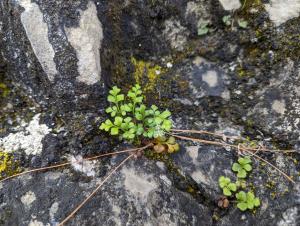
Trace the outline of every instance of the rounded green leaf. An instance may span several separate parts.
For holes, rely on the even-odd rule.
[[[98,127],[102,130],[105,130],[106,126],[105,123],[101,123],[100,127]]]
[[[121,117],[116,117],[114,123],[116,126],[120,126],[123,120]]]
[[[237,174],[237,177],[240,178],[246,178],[247,174],[247,173],[244,169],[240,169]]]
[[[107,99],[109,102],[115,103],[116,101],[115,97],[111,95],[109,95]]]
[[[254,203],[255,207],[261,206],[260,205],[260,199],[259,198],[255,198],[254,201]]]
[[[112,128],[111,129],[111,135],[118,135],[119,133],[119,128],[115,127],[114,127]]]
[[[156,124],[160,124],[162,121],[163,120],[159,117],[155,117],[154,121]]]
[[[225,180],[225,178],[226,177],[222,176],[220,177],[219,178],[219,185],[222,189],[223,188],[228,184]]]
[[[252,170],[252,166],[249,164],[245,164],[244,166],[243,164],[243,168],[247,171],[248,171],[248,172]]]
[[[165,111],[161,113],[160,117],[164,118],[165,119],[169,117],[170,115],[171,117],[171,112],[167,110],[165,110]]]
[[[247,195],[247,200],[254,200],[255,196],[252,192],[248,192]]]
[[[234,193],[237,189],[236,184],[232,183],[229,183],[227,187],[232,191],[234,191]]]
[[[242,165],[248,164],[252,162],[250,158],[246,157],[244,158],[240,158],[239,157],[238,162]]]
[[[159,108],[155,105],[151,105],[151,109],[154,111],[155,111]]]
[[[237,206],[241,211],[245,211],[247,208],[247,203],[241,202],[237,204]]]
[[[106,113],[110,113],[114,110],[110,107],[109,107],[106,109]]]
[[[231,196],[232,194],[230,190],[226,187],[224,187],[223,190],[223,194],[226,196]]]
[[[232,170],[236,172],[238,172],[241,168],[240,164],[236,163],[235,162],[232,166]]]
[[[254,202],[252,201],[247,201],[247,208],[249,209],[253,209],[254,207]]]
[[[247,196],[245,192],[244,191],[240,191],[240,192],[236,194],[236,197],[238,201],[246,201],[247,200]]]
[[[117,95],[116,98],[117,102],[123,101],[124,99],[124,94],[119,94],[121,95]]]

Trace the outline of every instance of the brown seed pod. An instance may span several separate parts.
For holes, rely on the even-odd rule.
[[[162,144],[156,144],[153,148],[156,153],[161,153],[166,151],[166,147]]]
[[[218,201],[218,206],[221,208],[227,208],[229,205],[229,200],[224,196],[222,196]]]

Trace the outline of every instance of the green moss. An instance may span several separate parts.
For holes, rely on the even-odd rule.
[[[18,162],[14,160],[14,158],[12,154],[2,151],[0,151],[0,180],[6,177],[11,176],[15,174],[20,172],[20,168]]]
[[[0,95],[1,97],[5,97],[9,94],[9,90],[7,86],[3,83],[0,83]]]
[[[159,65],[149,62],[141,60],[139,60],[135,59],[137,58],[131,57],[131,63],[133,64],[134,68],[134,77],[135,81],[143,87],[143,91],[145,92],[149,91],[153,91],[154,87],[155,87],[158,80],[163,74],[167,72],[167,69],[162,67]]]

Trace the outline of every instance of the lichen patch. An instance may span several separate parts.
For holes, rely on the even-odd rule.
[[[210,88],[211,87],[216,87],[218,83],[218,79],[217,72],[215,71],[210,70],[208,71],[204,74],[202,76],[202,80],[208,84]]]
[[[21,201],[23,204],[24,205],[28,208],[30,208],[32,204],[36,199],[36,198],[35,194],[31,191],[28,191],[26,194],[21,197]]]
[[[47,125],[43,124],[39,124],[40,114],[36,114],[33,118],[28,125],[24,128],[15,128],[18,130],[22,130],[16,133],[11,133],[7,136],[3,138],[0,138],[0,147],[4,149],[6,152],[10,152],[20,150],[24,150],[27,155],[37,155],[41,153],[42,151],[43,146],[42,141],[43,139],[51,130]]]
[[[280,114],[284,114],[286,110],[286,105],[284,101],[282,100],[275,100],[272,104],[272,109],[276,112]]]
[[[130,168],[123,168],[122,173],[125,177],[124,185],[126,190],[131,193],[135,195],[137,197],[142,201],[147,201],[147,198],[150,192],[154,190],[158,187],[157,183],[149,176],[151,175],[138,175],[136,171],[134,169]]]

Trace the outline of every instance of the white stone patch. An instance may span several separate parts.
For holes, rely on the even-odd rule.
[[[160,175],[159,177],[167,186],[171,186],[172,184],[172,183],[166,175]]]
[[[165,21],[165,28],[163,32],[163,33],[166,38],[170,43],[171,47],[178,50],[183,50],[183,48],[187,41],[187,29],[181,25],[180,21],[174,19],[170,19]]]
[[[210,88],[211,87],[216,87],[218,83],[218,79],[217,72],[215,71],[210,70],[208,71],[204,74],[202,76],[202,80],[208,84]]]
[[[240,0],[219,0],[219,1],[223,7],[224,9],[229,11],[232,10],[236,10],[240,8],[241,6]]]
[[[55,55],[53,48],[49,41],[48,36],[48,30],[47,23],[43,19],[43,15],[37,4],[28,0],[19,0],[18,3],[26,10],[21,13],[21,21],[31,45],[33,50],[43,69],[47,75],[49,80],[53,81],[56,74],[58,73],[56,69],[56,65],[53,59]]]
[[[0,147],[2,147],[5,151],[10,152],[22,149],[28,155],[33,154],[31,155],[36,155],[41,153],[43,147],[42,143],[42,139],[51,131],[45,124],[39,124],[40,114],[36,114],[30,122],[22,131],[15,133],[11,133],[7,136],[3,138],[0,138]]]
[[[197,165],[198,161],[197,160],[198,156],[199,146],[189,146],[185,148],[187,149],[186,150],[187,154],[191,157],[194,164]]]
[[[115,205],[113,205],[112,208],[112,216],[109,218],[112,219],[115,223],[117,225],[122,225],[120,218],[121,210],[121,208],[119,206]]]
[[[57,213],[59,205],[58,202],[54,202],[51,206],[49,212],[50,219],[53,221],[55,221],[55,214]]]
[[[95,4],[91,0],[87,6],[86,10],[80,12],[80,20],[79,27],[73,28],[65,28],[68,39],[71,44],[75,50],[78,58],[78,69],[80,76],[76,78],[78,81],[91,85],[96,83],[100,80],[101,72],[100,57],[100,53],[101,43],[103,38],[103,34],[102,25],[97,16],[97,12]]]
[[[138,175],[136,171],[132,168],[123,168],[122,173],[125,177],[125,181],[124,183],[125,189],[129,192],[133,194],[137,197],[142,201],[146,202],[148,196],[151,191],[155,190],[158,186],[158,185],[153,179],[150,175]]]
[[[282,214],[282,218],[284,218],[278,222],[277,225],[278,226],[297,226],[299,222],[298,209],[297,207],[293,207],[293,208],[288,209]]]
[[[283,169],[286,165],[285,166],[285,161],[283,160],[285,160],[283,156],[282,155],[278,155],[276,158],[276,166],[278,166],[278,167]]]
[[[165,164],[162,162],[161,161],[157,161],[156,164],[161,170],[165,170]]]
[[[265,8],[268,13],[271,20],[276,26],[278,26],[293,18],[298,17],[300,13],[300,0],[271,0],[269,4],[265,4]]]
[[[21,197],[21,201],[23,204],[24,205],[28,208],[30,208],[31,204],[36,200],[36,196],[35,195],[32,191],[28,191],[26,194]]]
[[[69,159],[70,163],[71,161],[71,166],[72,166],[74,170],[85,174],[90,177],[94,177],[95,176],[95,172],[94,167],[95,169],[95,163],[92,161],[85,160],[81,155],[76,155],[78,156],[70,156]]]
[[[226,100],[230,100],[230,93],[227,89],[225,90],[221,93],[221,97]]]
[[[204,174],[203,174],[201,170],[196,170],[198,171],[194,171],[191,175],[192,178],[198,183],[202,183],[209,184],[209,181],[208,177]]]
[[[41,222],[37,220],[31,220],[28,226],[43,226],[45,225]]]
[[[284,113],[286,110],[286,105],[284,101],[285,100],[275,100],[272,104],[272,109],[276,112],[280,114],[284,114]]]

